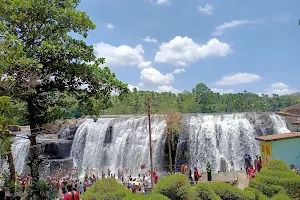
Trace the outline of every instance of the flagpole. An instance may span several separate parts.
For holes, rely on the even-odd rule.
[[[150,157],[151,173],[151,187],[153,190],[154,185],[153,176],[153,165],[152,150],[152,146],[151,131],[151,125],[150,110],[150,97],[148,97],[147,100],[147,106],[148,118],[149,134],[149,143]]]

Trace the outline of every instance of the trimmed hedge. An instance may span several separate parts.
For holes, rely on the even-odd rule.
[[[254,188],[248,187],[247,187],[243,190],[244,192],[251,191],[253,194],[254,192],[255,198],[255,200],[269,200],[269,198],[263,194],[258,190]]]
[[[210,186],[209,184],[205,183],[203,183],[199,182],[199,183],[192,187],[191,191],[190,195],[191,193],[192,200],[221,200],[221,199],[214,191]]]
[[[256,198],[255,194],[251,191],[243,191],[243,193],[245,197],[245,199],[250,200],[255,200]]]
[[[280,160],[274,160],[270,161],[270,162],[267,168],[270,170],[277,171],[285,171],[289,170],[287,164],[284,162]]]
[[[232,186],[226,183],[211,183],[210,185],[211,187],[219,197],[223,200],[240,200],[247,199],[244,194],[243,191],[238,188]]]
[[[251,179],[250,182],[249,186],[257,189],[261,191],[261,192],[269,197],[273,197],[277,194],[282,193],[286,194],[290,197],[296,199],[300,199],[300,176],[294,173],[292,170],[288,169],[287,165],[284,162],[276,160],[272,160],[274,161],[271,161],[268,167],[264,169],[262,169],[260,173],[257,175],[256,179]]]
[[[189,195],[191,187],[191,186],[186,176],[182,174],[177,174],[161,178],[157,184],[156,185],[153,191],[154,194],[161,194],[171,199],[172,200],[185,200],[189,199]]]
[[[152,194],[148,195],[140,194],[131,194],[133,195],[129,195],[122,199],[125,200],[171,200],[165,196],[164,196],[160,194]]]
[[[275,195],[272,199],[271,197],[271,200],[293,200],[291,198],[283,194],[279,194]]]
[[[81,197],[82,200],[119,200],[124,198],[125,196],[133,194],[132,193],[132,192],[122,186],[123,185],[118,184],[116,180],[112,178],[108,178],[110,179],[103,179],[99,181],[98,181],[84,193]]]

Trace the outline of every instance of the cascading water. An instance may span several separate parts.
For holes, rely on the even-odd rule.
[[[71,156],[73,157],[75,166],[86,168],[86,167],[93,168],[104,171],[109,168],[115,174],[118,170],[118,169],[126,171],[125,169],[129,169],[129,173],[133,174],[137,174],[141,165],[145,163],[148,168],[150,166],[149,157],[149,145],[148,124],[147,117],[141,116],[142,117],[112,118],[100,118],[97,122],[93,122],[93,120],[88,120],[81,125],[77,130],[71,151]],[[152,130],[153,156],[154,164],[157,168],[161,164],[164,154],[165,134],[164,136],[165,123],[157,117],[152,117]]]
[[[26,166],[26,162],[28,158],[30,143],[29,139],[27,139],[27,137],[28,133],[22,133],[20,134],[19,134],[14,138],[12,146],[12,150],[15,168],[17,173],[20,174],[22,174]]]
[[[286,124],[283,118],[275,114],[265,115],[260,115],[248,113],[237,114],[226,114],[222,115],[200,114],[190,116],[186,116],[185,120],[184,133],[180,137],[177,147],[177,153],[176,158],[177,164],[182,157],[183,157],[184,151],[188,152],[188,159],[184,159],[189,162],[189,166],[205,170],[207,163],[213,164],[214,171],[221,171],[238,170],[244,167],[244,156],[246,153],[252,156],[259,155],[260,151],[259,142],[255,140],[255,137],[259,135],[283,133],[284,132],[290,132],[287,128]]]
[[[287,128],[285,120],[280,116],[273,113],[269,116],[272,121],[274,125],[274,133],[287,133],[291,131]]]

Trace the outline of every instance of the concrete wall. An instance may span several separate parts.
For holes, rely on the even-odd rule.
[[[296,168],[300,168],[300,138],[293,138],[289,139],[284,139],[272,142],[272,159],[275,160],[281,160],[285,162],[289,167],[291,163],[292,164],[295,165]]]

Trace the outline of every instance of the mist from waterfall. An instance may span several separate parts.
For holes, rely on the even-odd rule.
[[[254,139],[258,134],[263,135],[267,134],[267,123],[272,124],[273,128],[272,132],[275,134],[277,133],[290,132],[287,128],[286,124],[283,118],[274,114],[266,115],[267,119],[259,119],[257,114],[253,113],[238,113],[236,114],[226,114],[222,115],[218,114],[197,114],[185,118],[185,124],[184,133],[188,135],[180,137],[177,149],[182,148],[182,144],[186,144],[188,154],[189,166],[196,167],[201,170],[205,170],[207,163],[212,164],[215,172],[220,171],[239,170],[240,168],[244,168],[244,157],[246,153],[255,156],[260,154],[260,149],[259,142]],[[178,149],[178,154],[182,153]],[[177,155],[177,161],[180,156]]]
[[[149,150],[148,117],[144,116],[139,117],[101,118],[96,122],[92,120],[88,120],[78,127],[71,151],[75,166],[86,168],[93,168],[104,171],[106,174],[108,167],[115,175],[119,169],[125,171],[127,167],[130,171],[127,173],[135,174],[139,173],[140,165],[145,164],[148,168],[150,167]],[[163,160],[165,141],[164,128],[165,130],[165,123],[157,117],[151,117],[153,154],[154,165],[159,168]]]

